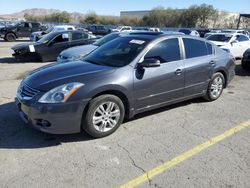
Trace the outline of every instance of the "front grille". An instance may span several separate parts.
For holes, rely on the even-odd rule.
[[[21,97],[28,98],[33,98],[37,93],[38,95],[39,91],[35,89],[31,88],[31,87],[24,83],[22,83],[20,87],[20,93]]]

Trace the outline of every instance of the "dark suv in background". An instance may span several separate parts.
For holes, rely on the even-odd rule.
[[[76,133],[84,130],[94,137],[104,137],[114,132],[124,120],[124,117],[130,118],[139,113],[186,100],[198,97],[203,97],[210,101],[218,99],[221,95],[223,90],[233,78],[235,65],[234,60],[231,55],[210,42],[197,37],[193,37],[184,35],[167,35],[160,33],[152,33],[133,33],[113,40],[101,46],[89,54],[84,59],[67,63],[54,63],[38,69],[29,74],[21,83],[18,89],[16,102],[22,119],[42,131],[55,134]]]
[[[33,32],[46,30],[46,27],[40,24],[41,23],[33,22],[20,22],[14,25],[10,25],[3,27],[0,28],[0,36],[2,39],[3,37],[5,41],[10,41],[10,42],[14,41],[18,38],[25,37],[30,37],[31,33]]]
[[[86,28],[87,30],[92,32],[93,34],[98,35],[105,35],[110,33],[111,31],[111,30],[102,25],[93,25],[89,26]]]

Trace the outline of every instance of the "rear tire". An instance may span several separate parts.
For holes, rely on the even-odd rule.
[[[4,38],[5,41],[12,42],[16,40],[16,38],[15,34],[11,33],[7,33]]]
[[[212,77],[210,81],[207,89],[207,93],[205,97],[206,100],[211,101],[217,100],[221,95],[223,91],[225,84],[225,78],[223,74],[219,72],[215,73]]]
[[[245,70],[250,70],[250,63],[246,64],[248,63],[242,61],[241,64],[242,68]]]
[[[99,138],[107,136],[111,134],[117,130],[123,121],[125,113],[125,110],[124,105],[120,98],[117,98],[119,97],[112,95],[107,94],[94,98],[94,99],[90,101],[89,107],[85,116],[83,120],[83,123],[82,128],[90,135],[95,138]]]

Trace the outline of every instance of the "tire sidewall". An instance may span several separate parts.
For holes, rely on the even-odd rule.
[[[122,103],[121,99],[116,96],[112,95],[103,95],[94,99],[90,102],[89,107],[85,116],[82,127],[87,133],[96,138],[99,138],[107,136],[111,134],[117,130],[122,122],[124,118],[125,112],[124,104]],[[106,132],[101,132],[95,129],[92,121],[95,110],[102,104],[106,102],[113,102],[118,105],[120,112],[120,118],[116,126],[112,129]]]
[[[12,42],[15,41],[16,37],[13,33],[7,33],[5,37],[8,42]]]
[[[218,72],[214,74],[211,79],[208,86],[207,92],[207,96],[210,101],[212,101],[216,100],[222,95],[224,87],[225,87],[225,79],[223,74]],[[215,97],[212,96],[210,90],[211,90],[211,86],[214,80],[215,79],[217,78],[218,77],[222,78],[223,84],[222,90],[219,96]]]

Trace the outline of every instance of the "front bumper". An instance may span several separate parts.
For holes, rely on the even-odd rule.
[[[42,103],[29,104],[22,102],[16,97],[16,103],[20,116],[24,122],[39,130],[43,132],[54,134],[68,134],[81,132],[81,125],[83,112],[89,100],[80,101],[76,102],[72,102],[57,104],[40,104]]]

